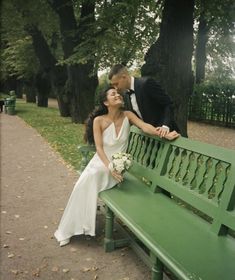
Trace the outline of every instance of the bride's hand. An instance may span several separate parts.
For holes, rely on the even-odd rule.
[[[111,171],[112,176],[116,179],[119,183],[123,181],[123,177],[122,174],[118,173],[115,171]]]
[[[172,131],[165,135],[164,138],[165,138],[169,140],[173,140],[179,137],[181,135],[178,133],[174,130],[175,131]]]

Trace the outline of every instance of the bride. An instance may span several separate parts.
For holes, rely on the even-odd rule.
[[[123,176],[112,169],[109,169],[109,165],[112,155],[118,152],[125,152],[127,145],[130,125],[134,124],[146,133],[153,135],[159,135],[157,128],[144,122],[133,113],[129,111],[123,111],[123,99],[116,89],[110,87],[100,95],[100,106],[89,116],[86,135],[89,142],[94,142],[96,147],[96,153],[83,172],[76,183],[70,197],[58,227],[54,235],[61,246],[69,244],[71,236],[83,234],[93,236],[95,235],[96,212],[97,206],[97,198],[99,192],[113,187],[119,182],[123,181]],[[177,132],[173,131],[164,136],[169,140],[176,139],[179,135]]]

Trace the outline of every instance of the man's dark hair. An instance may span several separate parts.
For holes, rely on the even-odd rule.
[[[113,76],[118,74],[123,71],[125,71],[126,73],[127,70],[125,66],[126,65],[121,64],[117,64],[113,66],[110,71],[108,76],[109,80],[111,80]]]

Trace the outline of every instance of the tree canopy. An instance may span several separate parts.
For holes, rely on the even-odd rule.
[[[71,116],[74,122],[83,122],[94,105],[94,93],[98,84],[97,71],[107,69],[115,63],[123,63],[130,67],[140,68],[144,63],[144,59],[147,52],[156,42],[160,38],[164,38],[167,29],[159,28],[163,23],[163,11],[166,5],[173,7],[173,3],[166,0],[133,0],[129,1],[119,0],[40,0],[36,1],[24,0],[3,0],[1,10],[1,88],[12,78],[30,83],[37,88],[38,95],[45,99],[48,97],[48,93],[43,96],[45,91],[53,91],[57,97],[62,116]],[[193,22],[188,20],[188,29],[193,28],[194,32],[192,69],[198,83],[211,79],[234,79],[234,36],[235,8],[232,0],[196,0],[193,4]],[[186,18],[185,8],[181,6],[181,16]],[[47,84],[47,88],[37,87],[40,83]],[[175,48],[180,47],[176,39]],[[158,55],[162,55],[160,48]]]

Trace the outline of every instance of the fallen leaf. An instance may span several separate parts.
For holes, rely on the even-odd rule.
[[[58,272],[59,270],[60,269],[56,266],[52,268],[53,273],[54,272]]]
[[[93,271],[97,271],[99,268],[95,266],[90,269]]]
[[[85,267],[82,269],[82,272],[87,272],[91,270],[91,268]]]
[[[72,247],[70,250],[72,252],[76,252],[77,250],[77,249]]]
[[[37,269],[33,271],[32,275],[36,277],[39,277],[40,275],[40,270],[38,267]]]

